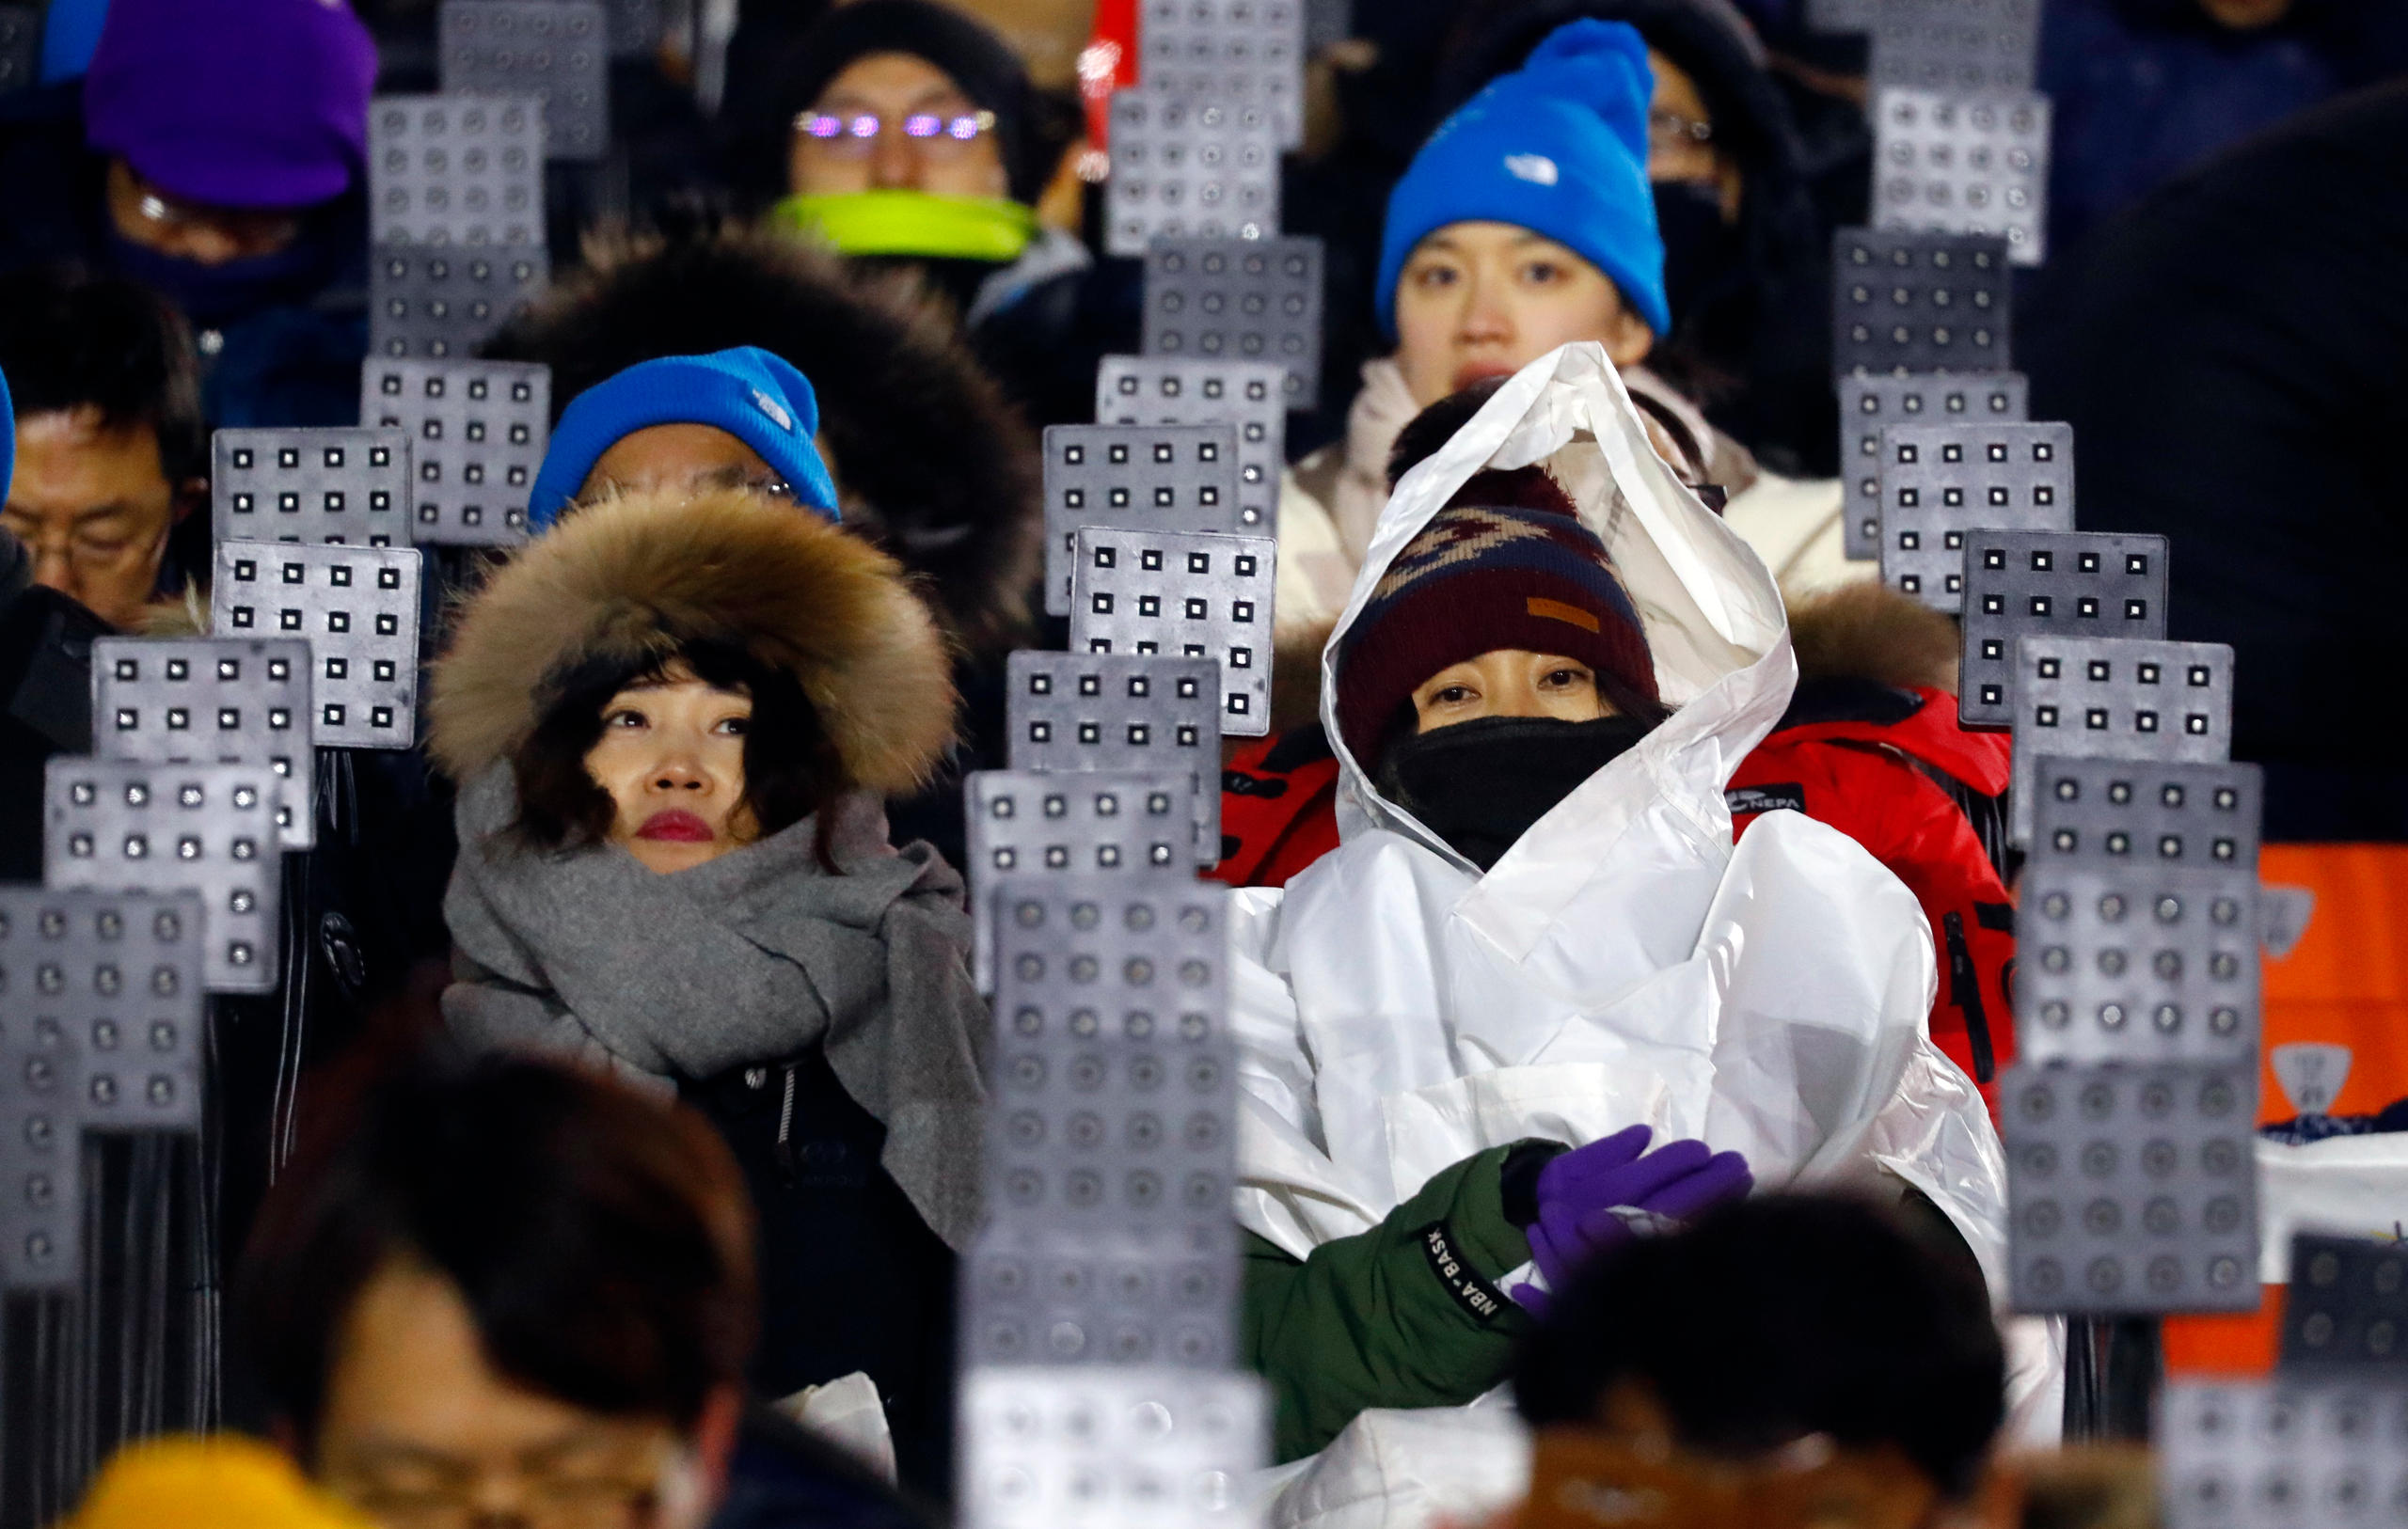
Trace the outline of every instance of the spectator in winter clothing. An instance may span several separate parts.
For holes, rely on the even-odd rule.
[[[1663,465],[1602,346],[1576,344],[1524,370],[1401,483],[1383,515],[1344,621],[1324,653],[1323,722],[1338,760],[1340,844],[1276,891],[1241,891],[1233,938],[1242,1086],[1240,1221],[1291,1254],[1370,1229],[1462,1159],[1531,1137],[1602,1147],[1637,1125],[1698,1143],[1687,1154],[1737,1153],[1758,1183],[1882,1179],[1889,1197],[1923,1200],[1984,1260],[2004,1248],[2004,1162],[1981,1096],[1923,1033],[1936,982],[1930,940],[1911,892],[1846,836],[1797,813],[1768,815],[1734,846],[1724,794],[1730,770],[1787,708],[1796,675],[1781,599],[1764,565]],[[1379,1472],[1384,1414],[1365,1413],[1291,1491],[1329,1492],[1331,1472],[1378,1496],[1404,1489]],[[2046,1334],[2026,1333],[2011,1397],[2026,1427],[2054,1426]],[[1608,1188],[1601,1206],[1551,1222],[1543,1177],[1537,1222],[1602,1233],[1647,1202]],[[1506,1237],[1464,1261],[1488,1286],[1516,1293],[1515,1242]],[[1653,1170],[1660,1153],[1560,1173],[1556,1190]],[[1414,1462],[1426,1486],[1465,1456],[1441,1448]],[[1539,1237],[1527,1249],[1552,1285]]]
[[[2408,839],[2408,781],[2397,717],[2367,698],[2387,694],[2408,552],[2387,510],[2398,474],[2396,442],[2408,437],[2408,290],[2394,276],[2408,258],[2408,181],[2399,146],[2408,139],[2408,84],[2394,84],[2335,102],[2234,149],[2173,181],[2099,234],[2089,260],[2067,272],[2045,341],[2027,348],[2034,417],[2070,420],[2080,442],[2083,528],[2167,534],[2177,573],[2168,629],[2175,638],[2230,643],[2236,651],[2233,755],[2265,766],[2266,835],[2274,840]]]
[[[37,882],[41,878],[46,763],[54,754],[86,754],[90,749],[90,643],[110,629],[105,623],[65,594],[35,584],[35,558],[0,519],[0,881]],[[8,376],[0,370],[0,503],[9,495],[16,440]]]
[[[113,0],[85,78],[47,88],[0,125],[0,184],[9,188],[9,216],[0,223],[0,269],[71,259],[158,289],[199,331],[205,416],[214,427],[349,425],[356,418],[358,366],[366,351],[366,117],[377,59],[368,32],[340,0]]]
[[[1672,329],[1663,244],[1649,180],[1649,115],[1654,87],[1644,39],[1628,24],[1580,19],[1545,37],[1518,70],[1495,79],[1434,134],[1389,198],[1374,301],[1397,345],[1393,355],[1367,364],[1343,440],[1299,462],[1282,487],[1278,610],[1291,634],[1334,618],[1343,604],[1387,496],[1386,461],[1400,431],[1419,410],[1479,381],[1508,375],[1567,341],[1601,343],[1647,416],[1654,448],[1696,485],[1713,484],[1736,524],[1756,525],[1815,556],[1784,551],[1778,561],[1836,562],[1841,514],[1835,483],[1798,487],[1761,472],[1750,455],[1642,365]]]
[[[1544,37],[1576,16],[1629,23],[1645,39],[1655,87],[1649,103],[1647,169],[1661,239],[1671,328],[1651,362],[1701,399],[1707,417],[1776,471],[1792,476],[1831,477],[1836,433],[1829,365],[1828,236],[1806,194],[1796,127],[1754,31],[1729,0],[1488,0],[1471,8],[1469,44],[1449,55],[1434,92],[1442,111],[1451,111],[1490,81],[1519,67]]]
[[[2012,903],[1996,865],[2004,847],[1999,816],[2011,757],[2006,734],[1967,733],[1956,721],[1957,632],[1950,621],[1877,583],[1855,583],[1794,599],[1788,614],[1801,678],[1782,721],[1739,764],[1725,791],[1735,832],[1744,834],[1766,812],[1786,808],[1839,828],[1905,882],[1924,906],[1941,970],[1929,1032],[1943,1052],[1986,1089],[2014,1054],[2010,982],[2014,954]],[[1234,885],[1279,887],[1339,844],[1336,813],[1339,766],[1323,728],[1302,723],[1234,752],[1224,773],[1223,831],[1228,846],[1213,875]],[[1399,436],[1389,470],[1398,479],[1444,444],[1495,391],[1485,384],[1424,410]]]
[[[798,38],[771,72],[760,102],[738,105],[737,116],[752,118],[761,158],[775,160],[784,198],[771,212],[775,223],[863,262],[908,266],[953,300],[971,343],[1018,403],[1041,424],[1092,419],[1095,364],[1105,354],[1137,348],[1137,295],[1130,270],[1099,268],[1075,234],[1041,223],[1036,212],[1063,150],[1017,55],[980,21],[932,0],[856,0],[826,13]]]
[[[432,684],[430,751],[459,787],[460,855],[446,905],[459,979],[443,996],[451,1031],[476,1050],[531,1048],[578,1058],[692,1100],[721,1127],[760,1206],[764,1337],[751,1374],[773,1396],[863,1369],[886,1399],[905,1481],[941,1485],[949,1461],[951,1268],[975,1227],[988,1012],[970,983],[960,879],[926,843],[891,847],[878,798],[923,780],[950,739],[954,702],[941,635],[891,559],[811,512],[736,489],[641,493],[583,507],[501,568],[467,607]]]
[[[15,389],[17,477],[0,490],[0,523],[30,551],[34,581],[68,596],[119,629],[135,628],[147,605],[200,574],[207,560],[207,436],[201,418],[197,360],[189,332],[174,310],[135,283],[54,266],[0,275],[0,365]]]
[[[588,1074],[519,1058],[464,1063],[439,1048],[356,1073],[328,1096],[312,1138],[280,1178],[246,1252],[232,1298],[237,1336],[281,1443],[323,1488],[379,1523],[536,1522],[570,1529],[690,1529],[808,1521],[872,1529],[918,1529],[919,1520],[860,1467],[743,1400],[742,1375],[757,1327],[752,1241],[743,1179],[727,1148],[700,1117]]]
[[[490,354],[549,363],[562,409],[631,368],[662,358],[754,346],[810,381],[817,413],[816,444],[832,473],[846,528],[880,545],[911,572],[956,648],[955,683],[964,698],[963,736],[943,772],[925,790],[889,807],[898,835],[927,839],[958,864],[964,838],[959,773],[1002,764],[1003,677],[1007,651],[1026,641],[1040,555],[1039,471],[1035,441],[954,334],[951,320],[892,278],[862,279],[819,251],[758,232],[727,230],[675,239],[601,241],[592,263],[487,347]],[[691,396],[669,387],[650,395],[684,422],[713,425],[723,388]],[[753,431],[767,421],[739,397],[725,418]],[[578,448],[575,492],[601,457]],[[739,439],[721,427],[721,449]]]
[[[1634,1243],[1598,1263],[1563,1294],[1515,1365],[1514,1401],[1535,1431],[1531,1486],[1519,1522],[1529,1527],[1590,1521],[1559,1505],[1639,1490],[1671,1504],[1662,1521],[1752,1525],[1766,1529],[1911,1529],[1937,1521],[2005,1529],[2019,1521],[2018,1483],[1992,1459],[2006,1364],[1977,1268],[1919,1229],[1860,1200],[1777,1195],[1714,1211],[1678,1234]]]

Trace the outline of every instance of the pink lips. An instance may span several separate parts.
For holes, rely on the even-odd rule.
[[[1453,380],[1454,390],[1459,391],[1491,378],[1512,375],[1515,369],[1498,362],[1468,362],[1458,370]]]
[[[645,820],[636,832],[636,837],[646,840],[677,843],[709,843],[715,838],[714,830],[702,817],[687,810],[672,809],[657,812]]]

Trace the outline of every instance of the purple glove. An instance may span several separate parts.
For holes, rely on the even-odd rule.
[[[1578,1267],[1604,1251],[1636,1237],[1631,1222],[1682,1221],[1716,1205],[1745,1196],[1754,1182],[1743,1157],[1735,1152],[1714,1153],[1703,1141],[1682,1139],[1648,1153],[1651,1128],[1638,1126],[1558,1156],[1541,1171],[1537,1185],[1538,1220],[1527,1230],[1533,1259],[1551,1289],[1561,1290]],[[1510,1293],[1516,1301],[1539,1316],[1545,1313],[1547,1293],[1529,1284],[1519,1284]]]

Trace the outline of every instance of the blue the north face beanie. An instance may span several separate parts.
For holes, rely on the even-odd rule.
[[[12,481],[15,448],[13,405],[5,374],[0,372],[0,503],[5,503]]]
[[[739,347],[705,355],[661,357],[627,368],[577,396],[562,413],[531,494],[529,515],[533,530],[546,530],[578,493],[597,460],[622,438],[642,429],[666,424],[698,424],[719,428],[745,442],[789,484],[798,502],[839,519],[834,484],[813,442],[819,422],[815,392],[808,382],[791,364],[758,347]]]
[[[1671,324],[1663,271],[1664,258],[1648,175],[1648,118],[1654,82],[1641,35],[1628,24],[1583,18],[1557,29],[1535,49],[1520,70],[1498,77],[1445,122],[1420,150],[1390,196],[1384,229],[1375,299],[1382,323],[1393,339],[1395,292],[1403,263],[1421,240],[1440,228],[1465,221],[1493,221],[1527,228],[1581,254],[1614,281],[1627,306],[1661,338]]]

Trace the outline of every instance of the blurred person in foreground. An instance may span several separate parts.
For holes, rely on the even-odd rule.
[[[203,410],[212,427],[350,425],[356,416],[358,366],[366,351],[366,115],[377,60],[370,36],[341,0],[113,0],[86,77],[41,90],[0,119],[0,184],[9,188],[8,217],[0,220],[0,268],[70,259],[147,284],[173,302],[196,329],[203,363]]]
[[[1521,1529],[1568,1529],[1609,1523],[1641,1529],[2005,1529],[2018,1521],[2021,1502],[2019,1476],[1993,1457],[2003,1419],[2004,1353],[1977,1270],[1872,1205],[1835,1196],[1774,1196],[1724,1207],[1667,1237],[1633,1239],[1591,1266],[1560,1295],[1515,1363],[1513,1399],[1534,1434],[1530,1488],[1513,1521]]]
[[[1580,18],[1548,34],[1518,70],[1493,81],[1434,133],[1391,195],[1384,232],[1374,303],[1396,342],[1393,355],[1367,363],[1343,439],[1300,461],[1282,482],[1278,619],[1293,634],[1341,610],[1388,494],[1386,465],[1398,435],[1418,411],[1477,382],[1511,374],[1565,342],[1599,343],[1647,418],[1652,447],[1695,486],[1712,486],[1734,526],[1761,546],[1780,577],[1839,577],[1840,497],[1836,482],[1795,483],[1768,473],[1645,364],[1673,328],[1662,240],[1648,169],[1653,80],[1644,39],[1628,24]]]
[[[751,1219],[739,1171],[701,1117],[582,1072],[523,1058],[463,1062],[433,1049],[356,1080],[325,1099],[318,1133],[280,1178],[246,1246],[232,1299],[242,1354],[266,1402],[274,1436],[323,1490],[388,1529],[510,1524],[534,1529],[693,1529],[703,1525],[829,1524],[911,1529],[917,1517],[846,1458],[745,1402],[741,1373],[756,1334]]]
[[[208,437],[201,415],[197,357],[184,322],[165,301],[132,281],[48,265],[0,275],[0,370],[10,378],[15,399],[16,477],[0,491],[0,521],[31,553],[34,581],[70,597],[119,631],[140,626],[146,607],[203,575],[208,556]]]
[[[831,10],[801,34],[765,78],[761,101],[737,109],[752,120],[756,157],[778,167],[784,196],[771,211],[773,223],[866,263],[908,266],[953,301],[973,347],[1016,402],[1040,425],[1091,419],[1095,367],[1102,355],[1137,348],[1137,294],[1131,262],[1098,263],[1075,233],[1041,222],[1037,211],[1062,154],[1021,59],[981,21],[933,0],[856,0]]]

